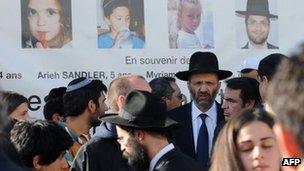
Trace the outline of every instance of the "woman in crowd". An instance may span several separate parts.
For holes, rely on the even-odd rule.
[[[31,119],[30,115],[28,113],[28,99],[22,95],[15,92],[9,91],[1,91],[0,94],[3,98],[3,99],[7,104],[7,112],[8,116],[12,119],[18,120],[27,120]]]
[[[72,28],[71,17],[71,0],[46,0],[42,1],[38,0],[21,0],[22,16],[22,48],[56,48],[71,47],[72,33],[71,26]]]
[[[280,171],[280,153],[276,138],[272,129],[274,124],[274,120],[264,111],[260,109],[254,110],[244,110],[241,114],[237,115],[230,120],[228,122],[220,133],[215,145],[214,152],[212,159],[211,171],[242,171],[259,170]]]

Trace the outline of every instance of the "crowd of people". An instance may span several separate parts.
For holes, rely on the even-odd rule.
[[[0,95],[0,168],[4,170],[81,170],[92,171],[96,170],[119,171],[135,170],[164,171],[204,170],[219,171],[268,170],[272,171],[287,170],[304,170],[303,162],[297,166],[282,164],[284,159],[304,159],[304,138],[302,133],[304,129],[304,116],[303,112],[304,100],[304,52],[288,57],[282,54],[274,53],[267,56],[251,67],[242,69],[240,77],[231,78],[232,72],[228,70],[220,69],[217,57],[214,53],[197,51],[190,56],[189,70],[176,72],[176,78],[186,82],[191,96],[191,101],[187,103],[186,99],[177,84],[175,78],[167,77],[155,78],[149,82],[141,75],[129,75],[116,78],[107,86],[100,80],[82,77],[74,79],[66,86],[53,88],[45,98],[44,115],[44,120],[36,120],[29,115],[27,98],[15,92],[1,90]],[[220,93],[221,103],[216,100],[223,79],[225,84],[224,92]],[[246,74],[250,72],[255,72],[255,74]]]

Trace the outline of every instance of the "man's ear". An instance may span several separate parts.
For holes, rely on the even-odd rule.
[[[87,107],[90,112],[95,112],[96,108],[96,104],[92,101],[94,100],[90,100],[88,103]]]
[[[190,88],[190,81],[187,81],[187,87],[189,91]]]
[[[249,100],[245,103],[245,107],[249,109],[252,109],[254,107],[255,101],[256,100]]]
[[[125,96],[123,95],[119,95],[117,99],[117,103],[119,110],[121,109],[125,101]]]
[[[33,158],[33,166],[34,170],[38,170],[41,169],[42,165],[38,164],[40,163],[39,160],[40,162],[40,157],[41,156],[37,155]]]
[[[136,130],[134,133],[135,139],[141,144],[144,142],[145,138],[145,136],[146,132],[141,130]]]
[[[165,103],[166,102],[167,105],[168,101],[169,103],[172,98],[172,95],[171,97],[162,97],[162,99]]]
[[[268,79],[266,76],[262,76],[261,80],[262,84],[268,84],[269,80]]]
[[[59,122],[62,118],[58,113],[54,113],[56,114],[53,114],[52,119],[52,121],[57,122]]]
[[[221,87],[221,82],[220,81],[218,82],[217,91],[219,91]]]

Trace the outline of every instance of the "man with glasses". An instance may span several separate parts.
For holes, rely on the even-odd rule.
[[[276,49],[280,48],[267,42],[268,37],[270,29],[270,19],[278,19],[278,16],[270,13],[269,10],[268,0],[247,0],[247,10],[245,11],[236,11],[237,15],[242,15],[240,16],[245,17],[246,30],[249,40],[246,44],[246,45],[241,48],[243,49]]]
[[[181,106],[184,100],[184,97],[180,90],[180,89],[176,83],[175,82],[175,78],[171,77],[160,77],[152,80],[149,83],[152,89],[152,94],[162,99],[166,102],[167,107],[167,111],[169,111],[176,108]]]
[[[171,118],[182,124],[182,128],[172,131],[171,137],[174,143],[186,154],[200,162],[202,166],[208,168],[209,164],[209,158],[213,144],[219,131],[225,122],[223,112],[219,104],[214,100],[221,85],[219,81],[231,76],[232,72],[224,70],[219,70],[217,56],[210,52],[196,52],[191,56],[190,61],[189,70],[176,73],[176,77],[181,80],[186,81],[191,95],[192,101],[184,105],[169,112],[168,113]]]

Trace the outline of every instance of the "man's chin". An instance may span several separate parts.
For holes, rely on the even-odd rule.
[[[256,39],[257,38],[253,39],[250,39],[253,44],[258,45],[264,45],[262,44],[266,43],[267,38],[262,38]]]
[[[254,41],[252,42],[256,45],[262,45],[266,42],[264,41]]]
[[[197,102],[200,104],[206,104],[210,102],[211,101],[212,101],[211,97],[209,96],[203,96],[205,97],[200,96],[196,99],[196,103]]]

